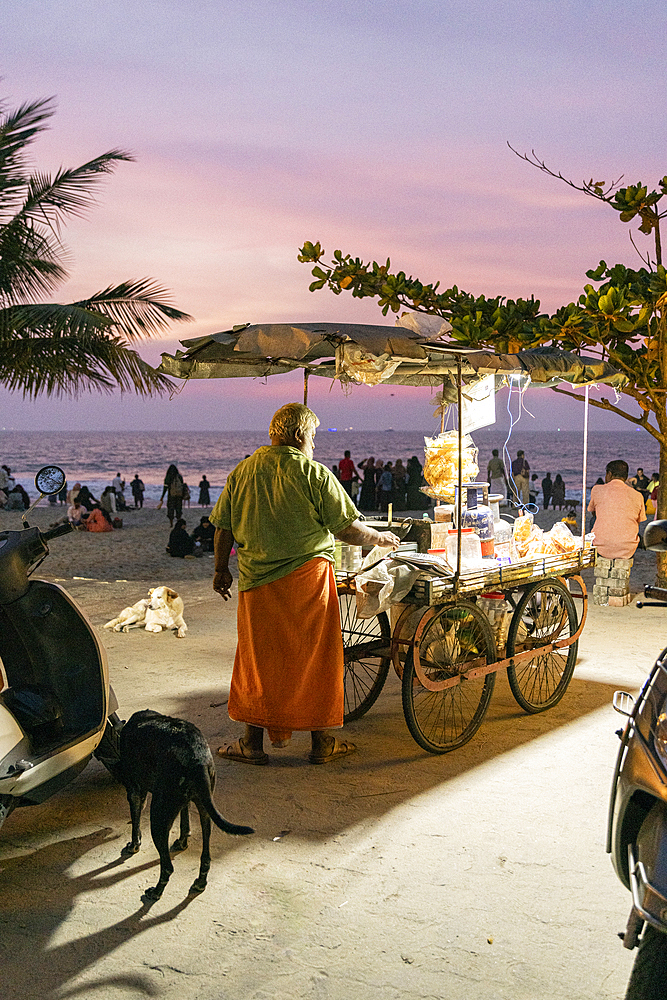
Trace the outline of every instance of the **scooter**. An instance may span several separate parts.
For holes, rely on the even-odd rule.
[[[41,498],[59,493],[65,482],[65,473],[56,466],[46,466],[34,478],[40,496],[23,515],[23,530],[0,531],[0,822],[0,827],[15,807],[41,803],[72,781],[83,769],[94,754],[111,771],[117,761],[121,723],[116,713],[117,701],[109,685],[107,657],[84,613],[60,585],[29,577],[49,552],[48,542],[74,529],[68,522],[43,532],[27,523],[30,512]]]
[[[617,876],[632,893],[632,907],[625,932],[619,935],[627,949],[638,948],[625,1000],[663,1000],[667,995],[667,648],[659,655],[636,700],[629,692],[618,691],[614,693],[613,708],[627,718],[624,729],[618,731],[621,745],[617,760],[610,801],[607,844]],[[644,546],[653,551],[667,551],[667,520],[650,522],[644,533]],[[667,607],[667,589],[645,586],[645,596],[657,600],[637,603],[637,607],[650,606]]]

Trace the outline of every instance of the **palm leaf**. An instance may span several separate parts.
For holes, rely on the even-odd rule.
[[[132,349],[127,347],[120,338],[101,336],[94,342],[83,343],[78,337],[54,337],[46,335],[0,342],[0,380],[9,391],[21,391],[24,397],[33,399],[42,394],[60,396],[77,396],[83,388],[110,392],[119,387],[122,393],[132,391],[142,396],[169,391],[174,386],[169,379],[157,372]]]
[[[136,281],[128,281],[101,291],[84,300],[72,304],[98,312],[110,319],[119,330],[131,340],[141,337],[153,336],[165,329],[171,321],[190,321],[192,317],[171,305],[167,291],[151,279],[147,278]]]
[[[24,104],[14,111],[6,113],[0,121],[0,209],[7,200],[12,201],[17,188],[24,187],[25,181],[23,174],[26,149],[38,134],[45,130],[45,122],[54,114],[53,97]],[[0,105],[0,111],[4,110],[4,105]]]
[[[32,220],[57,229],[67,215],[81,217],[94,202],[93,189],[102,176],[111,172],[116,162],[130,162],[134,159],[130,154],[121,150],[112,150],[74,169],[60,169],[53,178],[49,175],[37,173],[28,179],[25,199],[17,213],[19,217]]]
[[[52,233],[42,234],[20,219],[14,219],[8,225],[0,226],[0,305],[6,306],[13,303],[26,302],[32,297],[52,292],[68,275],[63,263],[65,252],[56,236]]]

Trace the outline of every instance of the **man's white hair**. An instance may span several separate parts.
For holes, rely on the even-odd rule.
[[[315,430],[320,423],[315,413],[302,403],[291,403],[283,406],[273,415],[269,428],[269,437],[284,440],[295,440],[298,431],[305,434]]]

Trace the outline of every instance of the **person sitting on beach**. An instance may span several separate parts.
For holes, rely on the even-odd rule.
[[[76,499],[73,504],[68,507],[67,516],[68,521],[76,528],[80,527],[84,524],[84,520],[86,512],[84,507]]]
[[[68,491],[67,496],[67,503],[70,507],[75,502],[81,489],[81,483],[76,482],[72,488]]]
[[[115,514],[117,509],[116,506],[116,494],[114,488],[111,486],[107,486],[103,491],[99,502],[101,508],[109,514]]]
[[[30,505],[29,496],[20,484],[13,487],[15,488],[9,490],[5,506],[6,510],[27,510]]]
[[[647,519],[642,496],[627,483],[628,465],[624,460],[615,460],[607,464],[604,485],[596,485],[592,488],[588,511],[595,513],[595,546],[599,554],[606,559],[628,559],[633,556],[639,542],[638,528],[640,523]]]
[[[113,531],[113,527],[110,516],[101,508],[99,504],[95,504],[85,518],[86,530],[90,532],[109,532]]]
[[[85,484],[80,487],[77,497],[79,502],[89,511],[91,511],[94,505],[99,503],[97,500],[92,494]]]
[[[186,520],[179,518],[170,533],[167,551],[170,556],[180,558],[193,554],[194,542],[186,530]]]
[[[201,517],[200,522],[191,534],[196,547],[198,542],[202,552],[212,552],[214,545],[215,528],[211,523],[207,515]]]
[[[642,495],[645,502],[648,497],[648,489],[649,482],[648,477],[645,476],[643,468],[638,468],[635,476],[630,481],[630,485]]]

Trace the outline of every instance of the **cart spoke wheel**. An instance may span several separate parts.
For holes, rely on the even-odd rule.
[[[486,616],[472,603],[461,601],[439,611],[426,625],[405,665],[402,681],[403,708],[408,727],[415,741],[424,749],[435,754],[443,754],[463,745],[471,739],[481,724],[489,704],[495,682],[495,672],[469,679],[462,677],[466,670],[496,661],[494,637]]]
[[[369,619],[358,619],[356,612],[356,598],[354,594],[338,592],[344,650],[344,722],[353,721],[365,715],[378,698],[386,679],[390,664],[390,628],[387,615],[383,613]]]
[[[566,639],[575,634],[578,624],[576,608],[566,585],[559,580],[554,579],[535,583],[528,587],[518,602],[509,626],[506,655],[510,657],[523,650],[539,647],[558,640]],[[536,653],[533,658],[521,660],[507,670],[508,680],[515,699],[525,711],[534,714],[552,707],[561,700],[571,679],[576,662],[578,642],[546,653]]]

